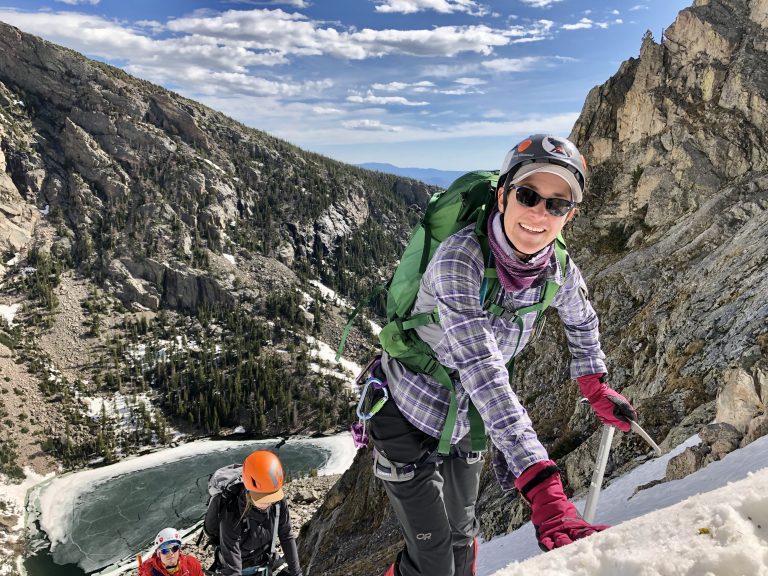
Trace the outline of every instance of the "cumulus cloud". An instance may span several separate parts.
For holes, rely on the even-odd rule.
[[[378,120],[364,119],[352,120],[342,122],[342,127],[353,130],[373,131],[394,132],[402,131],[400,127],[396,126],[387,125]]]
[[[353,103],[361,103],[379,105],[392,105],[415,106],[425,106],[430,103],[423,101],[411,101],[404,97],[396,96],[375,96],[372,91],[368,91],[365,95],[355,94],[348,96],[346,100]]]
[[[509,44],[503,33],[487,26],[445,26],[419,30],[375,29],[338,29],[309,20],[302,14],[285,12],[277,9],[271,10],[228,11],[218,15],[193,16],[174,19],[168,22],[168,28],[176,32],[214,38],[219,42],[240,42],[252,49],[278,51],[287,55],[328,55],[345,59],[357,60],[394,54],[402,54],[427,57],[436,56],[453,56],[463,52],[490,54],[494,47]]]
[[[587,29],[591,29],[594,25],[594,23],[591,19],[587,18],[581,18],[578,23],[570,24],[565,24],[561,26],[562,29],[567,30]]]
[[[475,16],[482,16],[487,15],[490,11],[486,6],[480,5],[473,0],[379,0],[377,5],[375,11],[383,13],[396,13],[409,14],[418,12],[431,10],[441,13],[448,14],[457,12],[464,13]]]

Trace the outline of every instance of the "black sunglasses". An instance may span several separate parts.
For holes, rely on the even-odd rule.
[[[548,213],[554,216],[559,217],[566,215],[571,210],[577,206],[576,202],[560,198],[543,198],[539,193],[532,189],[524,186],[515,186],[511,186],[515,189],[517,202],[522,205],[531,208],[537,205],[541,200],[545,200],[545,207]]]
[[[162,548],[161,547],[160,552],[162,555],[166,555],[175,553],[180,550],[180,546],[176,545],[172,545],[172,546],[166,548]]]

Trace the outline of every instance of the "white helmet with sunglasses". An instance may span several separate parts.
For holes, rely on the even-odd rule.
[[[181,547],[182,543],[179,533],[175,528],[168,527],[160,531],[157,535],[154,541],[155,548],[155,552],[159,554],[164,550],[169,550],[174,545],[178,547],[177,549]]]
[[[571,191],[572,201],[575,205],[582,201],[587,177],[587,167],[586,160],[581,154],[573,143],[567,139],[551,135],[535,134],[523,140],[508,152],[502,164],[500,171],[499,184],[504,186],[504,205],[506,206],[509,189],[519,182],[535,173],[546,172],[558,176],[568,183]]]

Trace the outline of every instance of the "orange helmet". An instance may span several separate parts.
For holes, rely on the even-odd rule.
[[[280,501],[284,496],[283,488],[284,478],[283,468],[279,459],[274,453],[267,451],[254,451],[244,461],[242,474],[244,486],[251,494],[251,498],[254,503],[265,504]]]

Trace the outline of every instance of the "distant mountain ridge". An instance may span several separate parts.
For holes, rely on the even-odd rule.
[[[356,166],[362,168],[414,179],[429,184],[446,188],[456,179],[467,171],[450,171],[427,168],[405,168],[386,163],[363,163]]]

